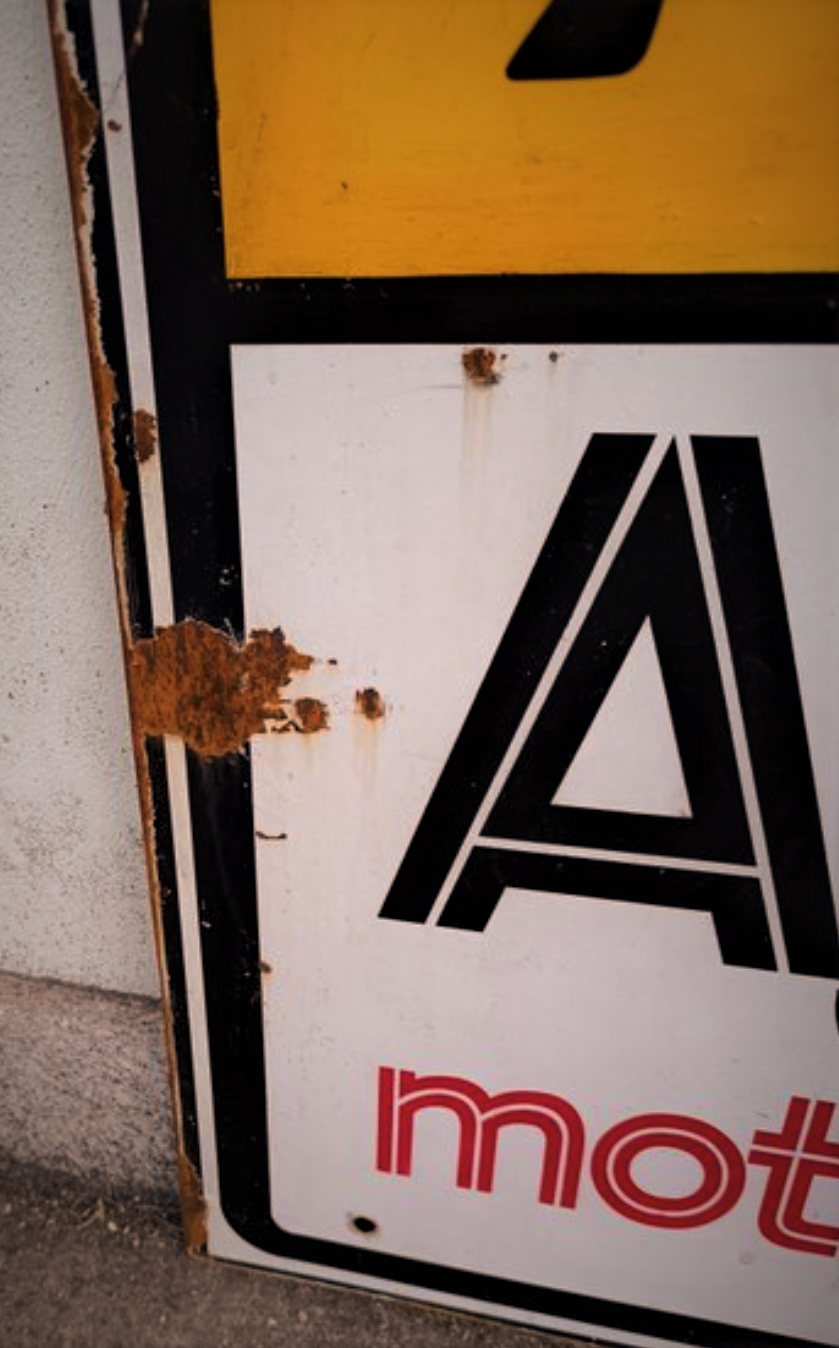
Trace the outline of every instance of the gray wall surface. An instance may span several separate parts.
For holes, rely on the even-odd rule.
[[[0,523],[0,969],[146,995],[158,993],[104,505],[48,30],[45,0],[1,0],[0,15],[0,440],[3,463]]]

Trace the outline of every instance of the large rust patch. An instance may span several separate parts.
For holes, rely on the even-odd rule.
[[[179,736],[193,750],[204,757],[221,757],[238,751],[253,735],[266,730],[266,721],[288,721],[281,694],[295,674],[310,669],[314,661],[287,642],[280,630],[255,630],[242,645],[205,623],[188,620],[160,630],[153,638],[137,641],[129,652],[128,661],[134,714],[139,728],[146,736]]]

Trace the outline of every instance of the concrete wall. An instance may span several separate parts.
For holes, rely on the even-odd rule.
[[[0,501],[0,969],[126,992],[156,994],[157,988],[105,515],[44,0],[3,0],[0,13],[0,429],[3,468]]]
[[[115,1193],[174,1203],[177,1190],[174,1136],[162,1018],[159,1005],[149,999],[0,973],[0,1170],[6,1164],[64,1175],[92,1197]]]

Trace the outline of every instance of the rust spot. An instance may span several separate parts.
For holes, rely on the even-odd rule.
[[[157,450],[157,421],[153,414],[143,409],[136,410],[133,417],[134,431],[134,443],[136,458],[141,463],[145,463],[152,459]]]
[[[324,703],[317,699],[310,697],[302,697],[295,700],[294,705],[294,714],[295,718],[292,723],[295,729],[304,734],[313,734],[328,728],[328,709]]]
[[[117,119],[111,118],[106,123],[109,130],[116,133],[122,131],[122,124]]]
[[[356,709],[362,716],[371,721],[383,719],[386,711],[384,699],[378,690],[372,687],[368,687],[357,691],[355,697]]]
[[[492,349],[484,347],[476,347],[464,351],[461,358],[463,367],[468,379],[475,384],[487,386],[500,382],[500,375],[496,368],[496,353]]]
[[[134,719],[141,732],[148,736],[176,735],[200,755],[213,758],[237,752],[253,734],[264,732],[266,720],[277,716],[287,720],[281,706],[280,692],[296,673],[308,670],[314,661],[287,643],[281,631],[256,630],[241,645],[209,625],[189,620],[159,630],[153,638],[137,641],[128,652],[128,669]]]
[[[178,1169],[181,1205],[181,1210],[186,1248],[190,1254],[196,1254],[207,1247],[207,1222],[206,1205],[201,1180],[195,1167],[181,1150],[178,1156]]]
[[[264,960],[260,960],[259,965],[260,972],[266,975],[269,975],[273,973],[273,966],[268,962]]]

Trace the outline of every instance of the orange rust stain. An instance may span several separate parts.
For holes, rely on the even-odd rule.
[[[207,1218],[206,1205],[201,1180],[195,1167],[181,1150],[178,1156],[178,1169],[182,1217],[185,1244],[188,1252],[194,1255],[207,1247]]]
[[[255,630],[242,645],[205,623],[189,620],[159,630],[153,638],[137,641],[127,654],[134,717],[141,732],[148,736],[178,735],[192,749],[204,757],[220,757],[239,751],[251,736],[265,730],[267,719],[283,717],[280,692],[296,674],[312,667],[312,658],[297,651],[279,631]]]
[[[294,705],[294,720],[291,724],[301,733],[312,734],[327,729],[329,721],[328,709],[324,703],[317,699],[310,697],[302,697],[295,700]]]
[[[461,359],[463,367],[469,381],[475,384],[487,386],[500,382],[500,375],[496,367],[496,353],[492,349],[484,347],[476,347],[463,351]]]
[[[134,447],[137,460],[142,464],[153,458],[157,450],[157,421],[153,414],[144,409],[140,409],[134,412],[133,420],[134,430]]]
[[[355,700],[357,711],[368,720],[373,721],[383,719],[386,711],[384,699],[377,689],[370,687],[356,691]]]

